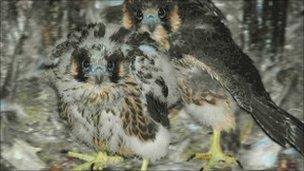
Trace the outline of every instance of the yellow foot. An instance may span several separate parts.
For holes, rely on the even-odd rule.
[[[224,168],[236,166],[238,164],[236,159],[231,155],[225,155],[224,153],[220,152],[213,153],[209,152],[210,153],[199,153],[195,154],[194,159],[203,160],[208,162],[203,166],[204,170],[208,170],[214,168]]]
[[[106,167],[110,165],[113,165],[119,163],[123,161],[123,158],[119,156],[109,156],[105,153],[101,152],[90,154],[82,154],[70,151],[69,153],[68,151],[68,156],[80,159],[86,161],[84,164],[79,165],[72,169],[75,170],[88,170],[92,169],[93,170],[101,170]]]
[[[147,159],[143,159],[142,166],[141,165],[141,170],[139,171],[147,171],[148,166],[149,162],[149,160]]]

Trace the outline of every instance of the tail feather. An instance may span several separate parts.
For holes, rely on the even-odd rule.
[[[286,147],[288,144],[292,146],[304,156],[304,123],[299,120],[276,105],[271,101],[265,99],[263,100],[254,98],[252,105],[252,116],[265,132],[269,137],[282,146]]]

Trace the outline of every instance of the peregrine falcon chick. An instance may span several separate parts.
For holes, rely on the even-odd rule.
[[[77,170],[88,169],[93,163],[95,168],[103,168],[107,166],[121,161],[121,157],[112,157],[107,155],[106,151],[112,154],[118,154],[122,156],[130,155],[141,156],[144,160],[141,170],[146,170],[147,166],[148,160],[157,160],[166,155],[168,147],[170,141],[167,99],[174,98],[170,92],[171,86],[176,86],[173,79],[169,79],[175,70],[170,68],[169,60],[155,49],[155,46],[142,44],[138,46],[127,45],[128,43],[117,43],[112,40],[113,36],[120,29],[115,25],[98,23],[89,25],[77,29],[68,35],[66,40],[56,46],[52,54],[53,63],[51,69],[47,70],[47,75],[58,96],[60,104],[60,116],[67,121],[71,129],[71,135],[77,137],[81,141],[100,150],[97,155],[91,156],[70,152],[69,155],[86,160],[86,163],[76,168]],[[134,42],[132,35],[125,39]]]

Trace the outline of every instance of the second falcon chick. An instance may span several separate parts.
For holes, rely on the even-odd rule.
[[[188,60],[183,58],[189,57],[198,66],[217,81],[224,91],[228,100],[231,96],[234,102],[242,109],[250,113],[257,123],[268,136],[283,147],[291,146],[304,155],[304,124],[300,120],[283,110],[274,103],[265,89],[258,71],[251,60],[237,45],[232,38],[230,31],[224,23],[224,19],[223,15],[217,7],[209,0],[170,0],[166,1],[158,0],[125,0],[123,10],[123,23],[126,29],[133,30],[142,33],[146,32],[164,48],[168,50],[176,60]],[[189,67],[194,67],[193,62]]]
[[[235,124],[234,113],[235,107],[235,103],[230,96],[226,96],[225,92],[220,84],[211,78],[209,74],[203,71],[197,60],[189,56],[180,59],[174,59],[171,61],[177,69],[177,76],[180,94],[184,105],[184,110],[201,123],[213,127],[213,134],[210,143],[210,148],[208,153],[198,153],[195,158],[208,161],[204,168],[211,167],[218,167],[220,162],[222,166],[230,166],[236,164],[236,160],[232,156],[228,156],[223,153],[220,143],[221,131],[228,131],[234,128]],[[144,34],[149,34],[151,38],[158,42],[158,44],[168,50],[172,48],[170,48],[169,36],[177,32],[179,27],[181,27],[181,19],[178,12],[178,7],[174,1],[138,1],[125,1],[123,10],[124,14],[123,21],[125,28]],[[203,80],[203,82],[199,82],[198,80]]]

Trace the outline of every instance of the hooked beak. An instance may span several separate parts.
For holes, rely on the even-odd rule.
[[[94,70],[94,75],[96,84],[100,84],[104,81],[103,80],[105,73],[105,69],[103,67],[99,66],[97,66]]]
[[[148,13],[144,14],[142,24],[146,26],[151,33],[154,32],[154,31],[156,27],[160,22],[160,20],[158,16],[158,13],[156,12],[146,12]]]

